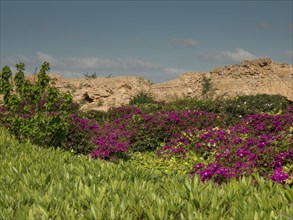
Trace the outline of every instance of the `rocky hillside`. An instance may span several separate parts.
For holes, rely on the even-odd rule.
[[[220,94],[227,93],[232,95],[232,96],[240,94],[255,94],[259,93],[274,94],[280,94],[287,97],[288,99],[293,100],[293,70],[291,65],[275,62],[270,59],[266,58],[262,58],[251,61],[246,61],[241,63],[237,65],[232,65],[221,68],[214,69],[210,73],[213,82],[217,87]]]
[[[126,76],[107,78],[102,77],[92,78],[83,78],[69,79],[61,78],[60,76],[52,75],[52,76],[56,81],[56,85],[60,90],[65,92],[69,91],[73,96],[76,102],[80,103],[82,110],[87,110],[91,109],[100,110],[106,110],[114,106],[120,106],[128,103],[131,97],[138,93],[142,91],[148,92],[151,87],[151,83],[141,77],[136,77]]]
[[[141,77],[135,77],[127,76],[104,78],[106,77],[90,78],[77,78],[73,79],[63,78],[60,75],[54,74],[49,75],[56,81],[56,86],[62,91],[68,91],[72,93],[75,101],[81,104],[81,108],[85,110],[91,109],[102,110],[106,110],[110,107],[115,106],[120,106],[128,103],[131,97],[141,91],[152,93],[156,100],[168,100],[176,98],[200,96],[201,98],[203,86],[203,78],[210,79],[212,86],[215,90],[215,96],[223,95],[224,96],[251,95],[260,93],[273,94],[280,94],[293,101],[293,69],[291,65],[273,61],[269,58],[260,58],[250,61],[245,61],[239,64],[226,66],[214,69],[209,72],[196,72],[184,73],[177,78],[163,83],[153,84]]]
[[[186,73],[178,77],[177,79],[151,86],[150,91],[159,99],[163,100],[174,97],[193,96],[201,96],[202,90],[203,76],[211,80],[212,85],[215,90],[215,95],[221,95],[233,97],[239,95],[250,95],[262,93],[269,94],[280,94],[293,101],[293,69],[291,65],[273,61],[269,58],[260,58],[250,61],[245,61],[241,63],[218,68],[214,69],[209,72],[196,72]]]

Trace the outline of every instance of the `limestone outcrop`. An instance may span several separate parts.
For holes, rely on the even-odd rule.
[[[292,66],[288,64],[280,63],[273,61],[269,58],[262,58],[250,61],[245,61],[239,64],[226,66],[227,67],[218,68],[210,71],[210,75],[213,83],[217,89],[217,94],[223,94],[225,93],[231,96],[239,95],[243,94],[248,95],[252,95],[261,93],[270,94],[279,94],[284,96],[293,101],[293,71]]]
[[[135,77],[125,76],[108,78],[102,77],[91,79],[93,78],[83,78],[69,79],[61,78],[55,75],[51,78],[55,79],[57,88],[64,92],[69,92],[73,95],[73,99],[81,105],[81,109],[84,110],[94,109],[97,110],[107,110],[111,107],[115,107],[123,105],[128,104],[130,98],[141,91],[149,92],[151,83],[141,77]]]
[[[106,110],[111,107],[115,107],[127,104],[132,97],[141,91],[151,93],[156,100],[163,100],[168,101],[176,98],[189,97],[201,97],[203,86],[203,76],[210,80],[216,96],[227,96],[231,97],[239,95],[253,95],[261,93],[270,94],[279,94],[284,96],[293,101],[293,69],[291,65],[283,63],[276,62],[269,58],[261,58],[249,61],[245,61],[239,64],[230,65],[214,69],[208,72],[196,72],[184,73],[177,78],[166,82],[154,84],[147,80],[141,77],[127,76],[87,78],[74,78],[72,79],[64,78],[57,74],[50,74],[50,76],[55,82],[56,87],[65,92],[69,91],[73,96],[75,101],[80,103],[82,111],[91,109],[100,110]],[[33,80],[32,76],[28,77]]]
[[[261,93],[270,94],[279,94],[284,96],[293,101],[293,70],[291,65],[273,61],[269,58],[260,58],[250,61],[245,61],[239,64],[230,65],[214,69],[209,72],[192,72],[183,74],[174,80],[154,85],[151,87],[150,91],[156,97],[161,100],[165,100],[174,97],[182,97],[187,96],[191,97],[195,96],[200,97],[202,94],[203,75],[204,76],[211,80],[212,87],[215,89],[215,96],[227,96],[231,97],[239,95],[253,95]]]

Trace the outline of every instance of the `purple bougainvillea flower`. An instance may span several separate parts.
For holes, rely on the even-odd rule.
[[[287,179],[290,179],[290,176],[286,173],[282,172],[283,168],[282,165],[281,167],[277,167],[274,172],[272,176],[271,177],[272,180],[280,183],[284,183]]]

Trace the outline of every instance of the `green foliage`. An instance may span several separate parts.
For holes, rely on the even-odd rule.
[[[154,103],[150,103],[140,104],[138,105],[142,112],[147,113],[156,113],[164,110],[165,103],[163,102],[152,102]]]
[[[228,99],[224,99],[220,97],[213,99],[205,98],[207,99],[199,99],[195,97],[188,97],[175,100],[161,105],[161,109],[166,111],[187,110],[192,110],[209,112],[220,113],[225,119],[226,125],[230,125],[236,123],[243,118],[249,115],[257,113],[266,113],[275,114],[285,112],[289,106],[290,102],[287,98],[280,95],[257,94],[259,95],[250,95],[240,96]]]
[[[284,112],[289,106],[290,102],[287,98],[280,95],[256,94],[258,95],[250,95],[240,96],[226,100],[223,102],[221,114],[225,117],[227,124],[232,124],[237,122],[241,119],[249,115],[257,113],[268,113],[275,114]]]
[[[142,153],[138,152],[132,153],[131,158],[131,163],[138,167],[142,167],[155,173],[164,173],[168,175],[181,174],[186,174],[186,175],[190,174],[195,163],[205,163],[209,162],[206,160],[202,157],[198,157],[194,152],[190,151],[185,156],[183,160],[181,157],[173,156],[168,158],[164,158],[156,152],[148,152]]]
[[[43,93],[48,86],[49,84],[50,79],[47,73],[50,69],[49,64],[50,63],[44,62],[41,66],[40,72],[37,75],[37,79],[36,86],[34,88],[36,92],[39,96]]]
[[[97,73],[96,72],[91,74],[87,72],[88,73],[84,73],[84,76],[88,79],[93,79],[97,78]]]
[[[29,139],[36,144],[46,146],[60,146],[68,131],[69,125],[67,121],[69,114],[77,111],[78,107],[72,101],[72,96],[68,93],[61,94],[58,89],[50,85],[50,79],[47,73],[50,69],[49,64],[45,61],[41,67],[40,71],[37,75],[37,80],[35,84],[30,83],[25,77],[24,74],[25,67],[23,63],[16,64],[17,72],[13,79],[9,67],[3,67],[1,74],[1,93],[4,94],[5,101],[4,106],[5,111],[3,120],[3,124],[15,135],[22,140]]]
[[[130,115],[134,115],[139,114],[142,112],[140,108],[136,106],[128,105],[127,106],[115,107],[111,107],[108,111],[106,115],[107,115],[107,117],[108,121],[119,120]]]
[[[92,160],[84,156],[74,156],[70,153],[57,150],[39,148],[28,143],[20,144],[5,131],[0,130],[0,179],[0,219],[7,219],[143,219],[259,219],[285,219],[293,214],[293,196],[289,187],[269,182],[258,176],[248,177],[219,186],[212,182],[202,183],[197,177],[193,178],[184,175],[174,174],[167,175],[162,172],[141,167],[132,161],[117,164],[98,160]]]
[[[90,110],[83,113],[83,114],[85,118],[95,120],[98,124],[102,125],[106,123],[107,121],[108,123],[108,118],[109,118],[107,114],[108,113],[104,111],[94,110]]]
[[[221,107],[221,103],[220,100],[204,99],[199,99],[196,97],[187,97],[185,98],[177,99],[168,103],[166,103],[163,107],[164,110],[192,110],[209,112],[213,112],[217,113],[219,112]]]
[[[199,99],[195,97],[188,97],[174,100],[163,105],[161,105],[161,109],[167,111],[188,110],[192,110],[210,112],[218,113],[224,117],[226,125],[231,125],[236,123],[240,120],[249,115],[257,113],[262,113],[277,114],[285,112],[288,108],[291,102],[285,97],[278,95],[259,94],[257,95],[250,95],[240,96],[228,99],[224,99],[220,97],[213,99]]]
[[[20,64],[16,64],[17,71],[14,77],[14,82],[16,89],[16,90],[19,95],[20,99],[24,100],[31,99],[33,98],[31,97],[30,97],[32,89],[32,84],[28,81],[30,80],[25,79],[24,70],[25,72],[25,67],[23,63],[18,63]]]
[[[288,158],[281,155],[292,149],[292,128],[289,114],[284,115],[286,124],[276,120],[274,125],[264,131],[283,129],[278,138],[269,143],[258,140],[260,144],[270,144],[264,148],[260,147],[257,155],[258,173],[272,175],[268,171],[273,170],[265,165],[274,160],[278,151],[284,164],[279,174],[283,171],[292,176],[287,180],[289,184],[277,185],[268,179],[264,180],[252,171],[251,176],[236,181],[233,177],[229,184],[222,183],[221,187],[211,182],[201,183],[197,176],[191,177],[187,174],[191,173],[195,164],[207,165],[220,155],[215,150],[226,152],[225,146],[231,143],[231,157],[221,160],[221,165],[229,166],[242,160],[236,157],[239,138],[244,141],[263,129],[256,130],[249,134],[235,133],[230,137],[232,130],[223,130],[224,125],[231,124],[250,114],[264,112],[274,114],[282,113],[289,106],[289,101],[283,97],[266,95],[242,96],[227,100],[209,100],[211,88],[209,79],[203,80],[203,96],[207,97],[204,101],[193,98],[177,100],[167,104],[154,102],[152,97],[146,93],[141,93],[131,99],[130,105],[111,109],[106,113],[92,111],[82,114],[78,112],[69,93],[63,94],[53,87],[47,74],[50,68],[46,62],[41,66],[35,85],[24,78],[24,64],[20,63],[16,65],[18,71],[13,78],[9,67],[4,67],[0,74],[0,91],[4,96],[4,104],[0,108],[0,126],[4,126],[21,141],[21,145],[5,131],[0,128],[0,199],[0,218],[24,219],[29,218],[102,219],[106,218],[117,219],[240,219],[275,219],[293,215],[293,197],[291,192],[293,167]],[[113,153],[130,156],[129,160],[121,161],[117,164],[90,159],[85,156],[64,152],[59,149],[65,149],[77,154],[89,154],[95,147],[99,155],[106,154],[105,158],[112,158]],[[31,145],[27,140],[37,145],[61,147],[55,149],[41,149]],[[254,121],[241,121],[246,125],[254,126]],[[289,126],[287,135],[283,125]],[[107,157],[106,153],[108,149],[112,150]],[[265,140],[271,137],[260,136]],[[222,126],[220,131],[218,125]]]
[[[130,126],[135,128],[136,132],[135,136],[134,137],[133,136],[131,141],[130,150],[136,152],[136,151],[140,152],[153,151],[157,149],[164,141],[163,136],[164,138],[164,133],[163,129],[159,129],[161,128],[158,122],[158,124],[153,123],[154,127],[147,127],[150,129],[145,129],[147,123],[142,115],[132,115],[131,119],[128,123]]]
[[[140,91],[142,92],[140,92],[131,98],[129,102],[130,105],[138,105],[152,103],[154,102],[154,99],[152,95],[146,92]]]
[[[12,82],[12,73],[9,67],[5,65],[0,73],[0,94],[3,94],[4,96],[4,103],[7,104],[8,104],[10,95],[13,90],[13,86],[11,80]]]
[[[213,86],[211,82],[211,79],[207,77],[204,75],[202,75],[202,97],[205,99],[210,99],[214,96],[215,92],[215,88]]]
[[[76,154],[88,154],[92,152],[96,147],[94,144],[94,141],[97,136],[97,135],[96,131],[99,130],[99,126],[97,125],[95,120],[88,120],[76,114],[72,114],[69,120],[67,120],[70,125],[64,141],[62,145],[62,149],[70,150]]]

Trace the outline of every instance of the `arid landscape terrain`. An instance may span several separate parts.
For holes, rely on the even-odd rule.
[[[171,99],[186,97],[200,97],[202,93],[203,77],[209,78],[215,92],[215,96],[226,96],[251,95],[263,93],[266,94],[279,94],[284,96],[293,101],[293,69],[291,65],[283,63],[276,62],[269,58],[261,58],[242,62],[238,64],[230,65],[213,69],[208,72],[192,72],[184,73],[177,78],[173,80],[155,84],[141,77],[127,76],[103,77],[89,78],[91,77],[77,78],[64,78],[57,74],[51,73],[50,76],[55,79],[56,85],[62,92],[70,91],[76,101],[80,104],[82,109],[87,110],[91,109],[100,110],[106,110],[110,107],[115,106],[120,106],[128,103],[131,97],[142,91],[152,94],[155,99],[159,101],[163,100],[167,101]]]

